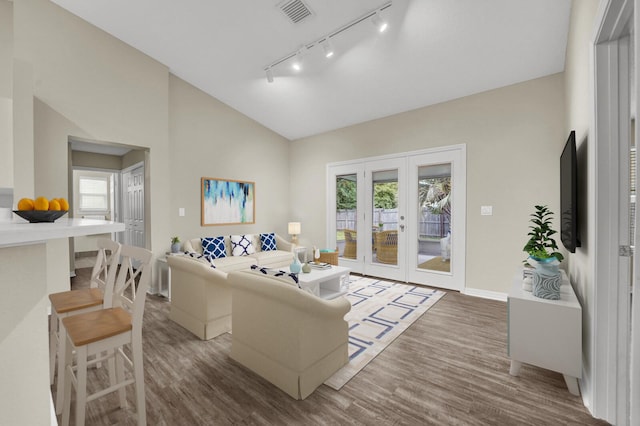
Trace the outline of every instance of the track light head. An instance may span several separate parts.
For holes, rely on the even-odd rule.
[[[334,54],[335,53],[331,42],[329,38],[327,37],[326,39],[321,42],[321,44],[323,48],[324,54],[326,58],[331,58]]]
[[[373,24],[380,33],[385,32],[388,27],[388,23],[384,20],[381,17],[379,11],[376,11],[374,15],[370,18]]]
[[[292,64],[292,68],[297,72],[301,71],[303,66],[302,57],[302,49],[301,49],[296,52],[294,60]]]
[[[266,76],[267,80],[269,83],[273,83],[274,82],[274,78],[272,69],[271,68],[267,68],[266,71]]]

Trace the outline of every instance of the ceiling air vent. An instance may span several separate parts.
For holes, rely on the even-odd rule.
[[[279,7],[283,13],[287,16],[292,23],[298,23],[308,17],[312,15],[310,8],[301,0],[288,0],[281,3]]]

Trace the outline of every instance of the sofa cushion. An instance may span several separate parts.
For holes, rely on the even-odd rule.
[[[218,269],[227,273],[233,271],[245,270],[249,269],[251,265],[255,263],[255,259],[251,257],[247,256],[228,256],[224,258],[214,259],[213,262]]]
[[[202,238],[202,246],[204,256],[209,256],[214,259],[226,257],[226,250],[224,238],[225,237],[220,236],[216,237],[208,237]]]
[[[281,250],[274,250],[270,251],[264,251],[258,252],[250,256],[256,259],[255,263],[256,263],[262,267],[282,267],[289,266],[292,262],[294,257],[293,253]]]
[[[260,234],[261,246],[261,250],[264,251],[270,251],[277,250],[275,235],[274,233],[267,233],[265,234]]]
[[[252,265],[251,270],[255,272],[260,274],[267,275],[277,278],[289,284],[296,286],[300,288],[298,277],[296,274],[290,273],[286,271],[279,270],[262,267],[258,265]]]
[[[252,235],[231,235],[230,237],[232,252],[232,256],[243,256],[250,255],[256,253],[255,248],[252,242]]]

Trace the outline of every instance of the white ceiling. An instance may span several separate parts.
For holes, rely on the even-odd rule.
[[[293,73],[288,60],[274,68],[275,82],[267,83],[264,70],[266,66],[388,2],[383,0],[303,0],[315,14],[297,24],[291,23],[279,9],[280,0],[242,1],[203,0],[51,0],[59,5],[168,66],[172,73],[285,137],[292,140],[563,71],[568,30],[571,0],[396,0],[381,14],[389,23],[389,29],[380,35],[367,20],[332,38],[337,54],[327,61],[317,45],[306,51],[303,72]]]

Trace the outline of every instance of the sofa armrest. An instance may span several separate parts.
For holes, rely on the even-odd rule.
[[[281,250],[290,252],[294,252],[294,250],[296,246],[297,245],[286,240],[277,234],[275,235],[276,241],[276,246],[278,250]]]
[[[231,291],[226,273],[216,269],[205,263],[190,258],[186,256],[168,256],[167,261],[171,270],[171,309],[175,308],[189,313],[195,317],[205,320],[218,316],[231,314]]]

